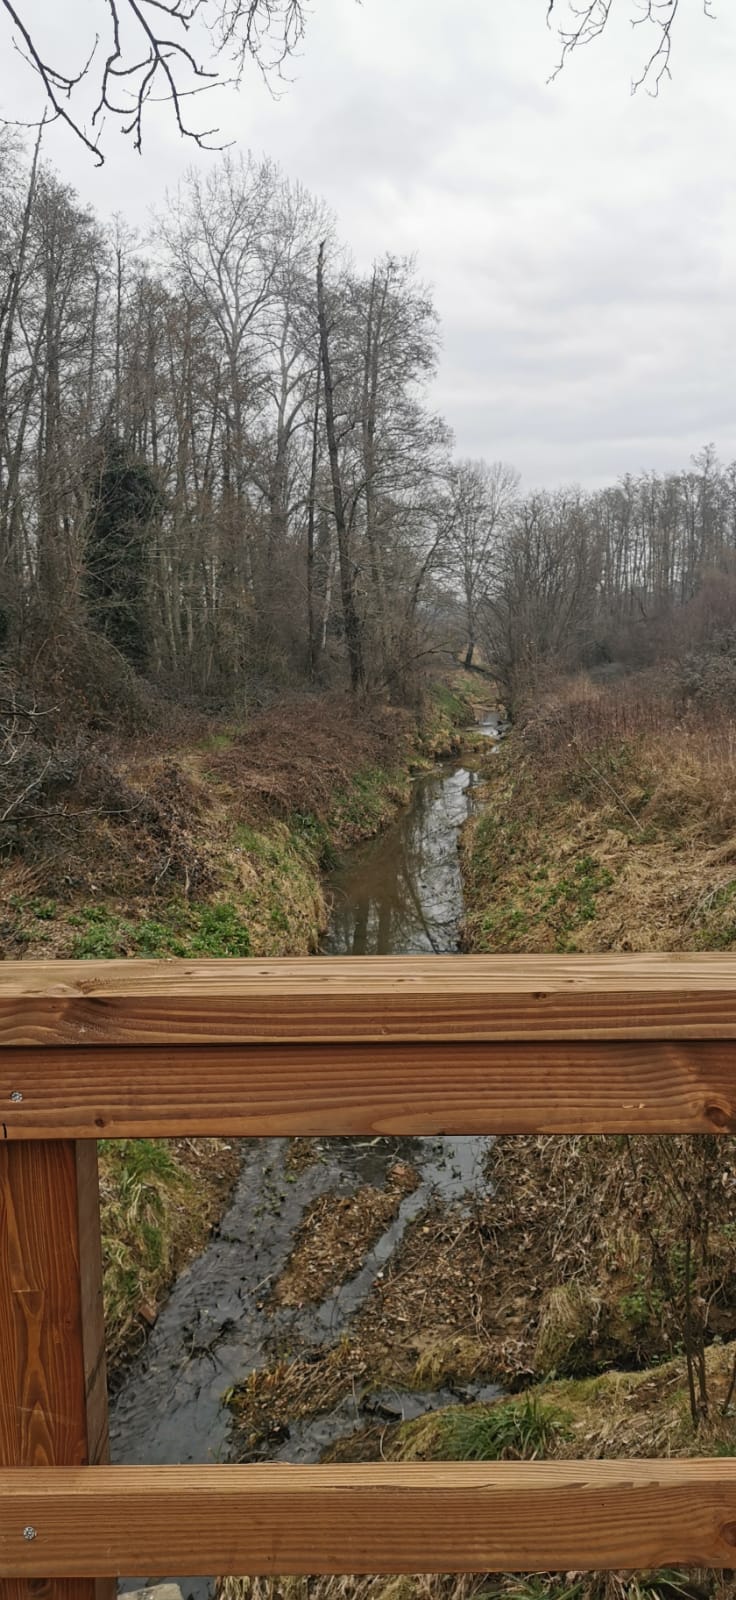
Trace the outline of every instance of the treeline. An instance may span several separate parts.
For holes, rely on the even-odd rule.
[[[58,703],[98,704],[107,680],[107,717],[114,720],[124,684],[147,682],[170,697],[218,706],[248,702],[263,685],[343,686],[404,701],[419,695],[426,664],[441,657],[487,667],[515,708],[552,673],[618,662],[638,666],[691,649],[736,627],[736,467],[722,467],[709,447],[682,474],[634,476],[593,495],[574,489],[521,494],[516,473],[506,464],[453,460],[450,430],[426,403],[438,353],[438,317],[412,261],[387,255],[362,274],[346,258],[325,207],[268,161],[224,155],[186,178],[141,242],[120,219],[105,227],[43,161],[5,133],[0,151],[0,639],[5,668],[26,682],[29,662]],[[37,705],[10,695],[11,712]]]
[[[423,397],[437,360],[438,330],[435,310],[410,261],[387,255],[364,275],[345,260],[324,207],[268,161],[224,156],[202,177],[191,173],[159,217],[144,248],[120,220],[106,229],[35,152],[33,160],[5,137],[0,163],[0,620],[7,650],[36,650],[42,639],[98,638],[153,683],[192,695],[239,698],[253,681],[351,681],[354,688],[401,693],[411,684],[443,602],[436,584],[447,536],[449,433]]]
[[[466,462],[458,471],[453,538],[461,552],[468,649],[477,642],[513,706],[519,706],[554,674],[618,664],[635,669],[674,659],[696,670],[700,652],[733,656],[736,682],[736,465],[721,466],[711,446],[694,457],[690,470],[681,473],[626,476],[618,485],[588,495],[577,489],[515,495],[507,469]]]

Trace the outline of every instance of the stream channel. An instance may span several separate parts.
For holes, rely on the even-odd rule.
[[[111,1460],[121,1464],[201,1463],[228,1458],[229,1413],[222,1395],[269,1361],[275,1338],[301,1351],[337,1341],[396,1251],[409,1225],[435,1197],[456,1204],[483,1184],[488,1137],[325,1139],[318,1141],[319,1159],[305,1170],[285,1176],[286,1139],[243,1140],[243,1163],[231,1204],[203,1253],[181,1274],[141,1354],[128,1373],[111,1409]],[[331,920],[322,945],[322,954],[380,954],[451,953],[457,951],[463,905],[457,834],[471,810],[475,774],[455,759],[444,761],[416,779],[411,802],[389,829],[367,844],[356,848],[330,876]],[[325,1191],[345,1197],[366,1184],[385,1187],[388,1171],[399,1160],[413,1166],[421,1178],[355,1274],[318,1305],[264,1310],[263,1301],[285,1266],[305,1209]],[[490,1399],[499,1392],[495,1387],[467,1384],[459,1391],[356,1393],[330,1413],[295,1423],[263,1459],[314,1463],[330,1444],[366,1424],[368,1413],[399,1421],[463,1399]],[[212,1588],[205,1579],[180,1579],[184,1596],[205,1600]],[[490,739],[500,737],[499,717],[486,712],[478,726]],[[122,1582],[121,1591],[140,1586],[141,1576]]]

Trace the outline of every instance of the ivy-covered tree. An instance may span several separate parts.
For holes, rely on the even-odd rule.
[[[146,569],[152,533],[162,514],[162,496],[155,474],[147,463],[137,458],[123,441],[107,434],[103,440],[89,483],[90,504],[85,559],[85,598],[93,629],[105,635],[137,670],[146,665]]]

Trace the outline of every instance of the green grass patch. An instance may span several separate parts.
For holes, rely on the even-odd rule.
[[[355,774],[349,789],[336,793],[327,822],[329,833],[339,845],[347,846],[362,838],[367,838],[379,832],[393,817],[397,806],[408,803],[411,793],[411,779],[407,770],[397,769],[389,770],[376,765],[362,769]]]
[[[75,959],[106,959],[129,956],[160,958],[172,957],[191,958],[199,955],[214,957],[246,957],[252,953],[250,930],[239,909],[232,902],[192,903],[173,901],[165,908],[160,918],[145,918],[135,921],[103,908],[93,907],[84,908],[70,916],[69,923],[79,930],[72,942],[70,954]]]
[[[485,949],[513,951],[538,930],[552,933],[556,949],[562,952],[575,949],[573,934],[595,917],[598,897],[611,887],[614,881],[611,872],[589,853],[582,854],[562,871],[547,861],[537,861],[531,869],[524,867],[524,843],[522,833],[513,823],[501,829],[488,813],[480,821],[476,829],[468,869],[477,898],[481,891],[489,903],[476,919]],[[509,867],[519,862],[511,894],[505,880]]]
[[[544,1459],[560,1441],[569,1435],[568,1418],[562,1410],[542,1402],[535,1396],[527,1396],[522,1399],[503,1402],[491,1407],[469,1407],[442,1413],[438,1429],[439,1453],[452,1460],[473,1461],[515,1459]]]
[[[217,753],[227,751],[233,747],[235,735],[226,731],[219,731],[209,734],[202,742],[202,748],[207,751]]]
[[[459,742],[458,735],[462,729],[470,730],[475,722],[478,690],[477,685],[473,680],[459,674],[448,681],[436,681],[430,688],[425,706],[420,729],[420,747],[427,756],[434,756],[457,748]]]
[[[736,943],[736,879],[705,895],[703,902],[695,942],[696,949],[707,951],[722,950],[730,950]]]

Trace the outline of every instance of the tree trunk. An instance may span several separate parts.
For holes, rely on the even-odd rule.
[[[388,273],[384,279],[380,299],[378,295],[377,271],[374,267],[370,291],[364,357],[364,373],[362,407],[363,411],[362,424],[365,487],[366,529],[372,583],[376,609],[376,630],[385,668],[388,655],[386,633],[386,607],[381,559],[375,522],[375,442],[381,330],[388,291]]]
[[[333,383],[329,347],[329,335],[324,298],[324,240],[319,247],[317,270],[317,300],[321,358],[324,386],[325,419],[332,486],[340,571],[341,596],[352,692],[357,693],[363,688],[365,678],[361,624],[356,605],[350,559],[349,542],[335,425]]]
[[[318,437],[320,402],[320,380],[321,370],[318,362],[316,374],[315,403],[314,407],[307,526],[307,621],[308,643],[308,673],[311,681],[315,680],[317,672],[318,643],[315,626],[314,587],[315,543],[315,505],[318,456]]]

